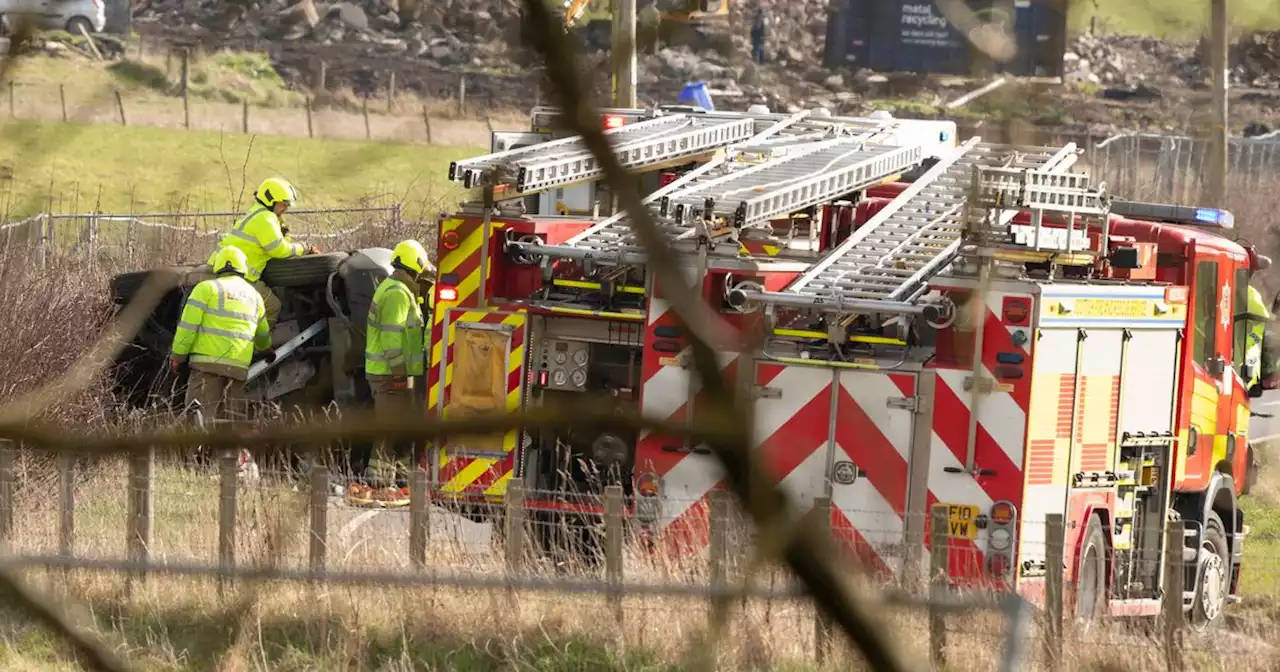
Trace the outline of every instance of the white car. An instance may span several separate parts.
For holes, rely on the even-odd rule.
[[[89,33],[101,33],[105,30],[106,20],[104,0],[0,0],[0,19],[6,32],[12,32],[13,28],[18,25],[22,18],[34,19],[34,27],[38,29],[51,30],[64,30],[73,35],[78,35],[82,26]]]

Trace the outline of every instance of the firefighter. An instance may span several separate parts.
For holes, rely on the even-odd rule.
[[[1271,318],[1271,314],[1267,307],[1259,290],[1249,285],[1247,310],[1249,317],[1249,325],[1248,342],[1245,355],[1245,364],[1250,367],[1250,378],[1247,382],[1247,388],[1251,388],[1264,378],[1264,367],[1267,374],[1271,373],[1270,362],[1264,358],[1264,348],[1266,327]]]
[[[198,401],[205,417],[212,419],[231,419],[238,413],[244,386],[254,352],[270,348],[270,337],[263,300],[246,279],[250,269],[244,252],[237,247],[224,247],[215,254],[212,261],[215,277],[201,282],[194,287],[184,306],[171,348],[170,367],[176,375],[184,360],[190,362],[185,401],[188,407]]]
[[[418,294],[418,279],[425,273],[433,273],[434,269],[423,246],[415,240],[404,240],[394,248],[392,262],[393,272],[375,291],[368,315],[366,333],[365,372],[374,399],[375,413],[382,417],[393,417],[411,411],[415,399],[413,378],[425,374],[425,324],[422,303]],[[413,444],[398,444],[390,451],[383,445],[377,446],[375,455],[370,464],[376,480],[385,482],[389,480],[402,481],[404,476],[403,462],[412,458]],[[396,459],[394,468],[387,466],[388,451]]]
[[[289,182],[281,178],[272,177],[264,180],[255,193],[256,204],[237,225],[223,236],[208,263],[212,265],[217,254],[222,250],[230,247],[241,249],[247,261],[247,271],[244,277],[263,298],[268,326],[274,327],[281,308],[281,302],[260,278],[269,260],[280,259],[319,253],[317,247],[304,248],[302,244],[293,242],[288,236],[288,229],[280,222],[285,213],[297,200],[296,190]]]

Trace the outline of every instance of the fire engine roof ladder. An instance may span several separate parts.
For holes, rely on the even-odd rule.
[[[964,209],[974,167],[1010,167],[1048,173],[1064,173],[1074,162],[1077,152],[1074,143],[1060,149],[1040,147],[1019,147],[984,144],[976,136],[954,149],[857,230],[848,239],[781,292],[767,292],[752,284],[740,285],[730,293],[730,301],[742,307],[749,302],[838,313],[883,313],[916,314],[926,312],[928,307],[914,302],[925,290],[927,280],[947,268],[962,243]],[[1006,226],[1016,212],[1007,210],[998,217],[1001,224]]]
[[[451,163],[449,173],[450,180],[462,182],[467,189],[488,185],[511,190],[520,195],[529,195],[550,189],[601,178],[603,171],[579,135]],[[632,170],[655,168],[689,161],[733,143],[745,140],[755,134],[755,120],[750,118],[729,119],[678,114],[661,116],[604,131],[623,166]]]
[[[882,140],[897,127],[893,120],[835,120],[820,117],[810,124],[807,110],[777,121],[747,141],[727,147],[727,151],[644,198],[646,204],[680,198],[689,190],[710,189],[712,184],[741,192],[750,190],[749,196],[715,203],[714,214],[732,216],[742,212],[741,225],[756,224],[780,213],[785,214],[877,183],[919,163],[923,151],[918,147],[865,146],[868,140]],[[636,241],[625,213],[619,213],[601,221],[561,245],[543,245],[531,240],[510,241],[508,245],[527,254],[627,264],[645,263],[646,256]],[[665,223],[664,233],[677,240],[697,233],[699,223],[678,220]],[[814,142],[817,132],[828,138],[833,133],[852,134]],[[689,203],[706,204],[704,197],[689,197]]]

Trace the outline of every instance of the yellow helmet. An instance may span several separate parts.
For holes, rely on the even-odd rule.
[[[401,242],[394,248],[392,262],[393,266],[397,266],[417,275],[430,271],[434,272],[435,268],[431,263],[423,246],[415,240],[409,239]]]
[[[268,208],[272,207],[278,202],[284,202],[288,205],[292,205],[297,202],[297,193],[292,184],[282,178],[271,177],[263,181],[259,187],[255,195],[258,201]]]
[[[219,274],[227,272],[232,272],[243,276],[247,274],[248,270],[247,257],[243,251],[235,247],[228,246],[219,249],[214,258],[212,266],[215,274]]]

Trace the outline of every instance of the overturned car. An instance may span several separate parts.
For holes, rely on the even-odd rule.
[[[274,349],[256,356],[248,374],[246,393],[251,407],[276,413],[323,413],[336,406],[338,410],[372,406],[372,396],[364,376],[365,322],[375,289],[392,271],[390,249],[374,247],[354,251],[312,255],[269,261],[261,277],[280,299],[281,311],[272,333]],[[198,283],[213,276],[207,264],[167,268],[179,277],[178,286],[169,290],[115,362],[113,384],[117,398],[129,409],[182,413],[187,373],[185,367],[175,375],[168,368],[167,359],[186,298]],[[112,300],[120,311],[139,293],[152,271],[122,273],[111,280]],[[370,446],[351,446],[345,466],[359,474],[367,463]],[[423,279],[423,296],[429,289],[430,279]]]

